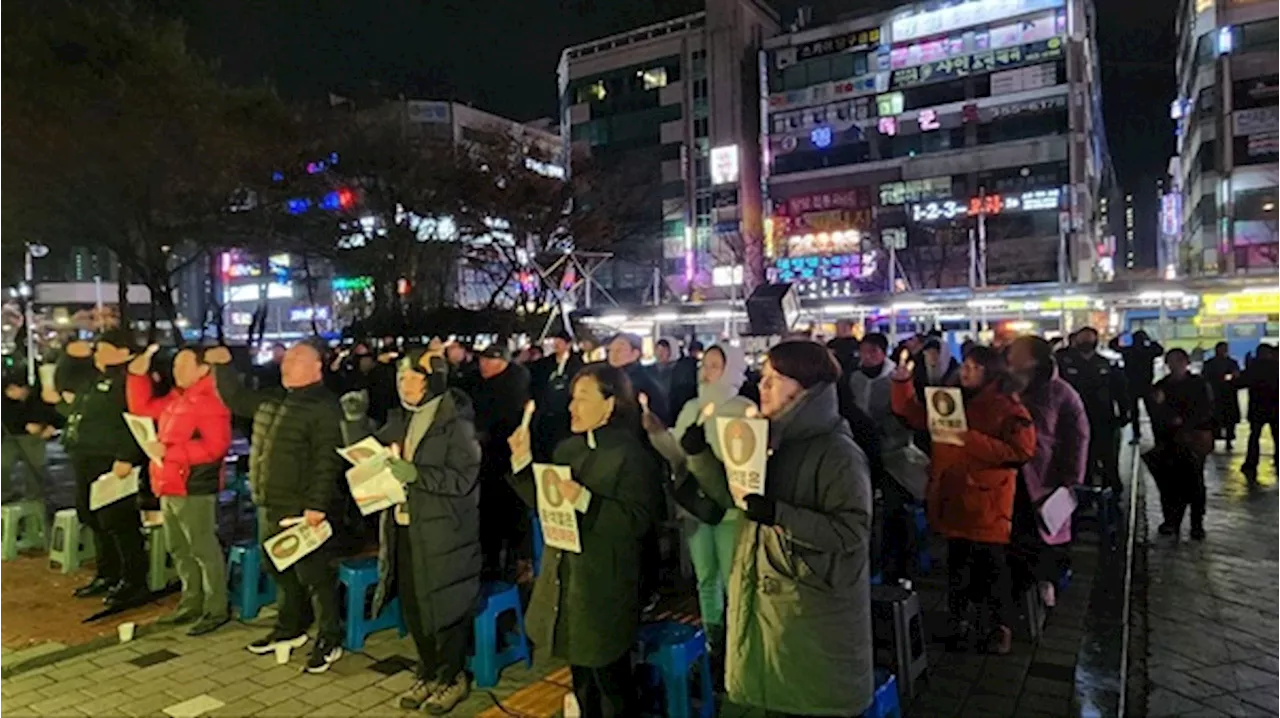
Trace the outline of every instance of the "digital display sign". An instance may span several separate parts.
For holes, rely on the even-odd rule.
[[[895,90],[953,79],[1006,67],[1057,59],[1063,55],[1064,40],[1060,37],[1053,38],[1010,48],[982,52],[967,56],[945,59],[915,67],[905,68],[893,71],[889,86]]]

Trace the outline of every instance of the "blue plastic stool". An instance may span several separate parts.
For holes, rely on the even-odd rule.
[[[932,567],[932,558],[929,546],[929,533],[925,509],[922,505],[914,504],[912,507],[913,523],[916,533],[915,539],[917,547],[917,560],[920,572],[925,575],[930,572]]]
[[[385,604],[377,617],[366,616],[369,589],[377,585],[378,579],[378,563],[375,557],[343,560],[339,568],[339,583],[346,588],[345,629],[343,647],[349,651],[358,651],[362,649],[368,634],[395,627],[401,637],[408,633],[402,616],[399,598],[395,598]]]
[[[230,546],[228,560],[229,597],[231,606],[237,611],[241,620],[250,620],[256,618],[262,607],[275,603],[276,597],[276,587],[270,573],[262,570],[262,554],[258,544],[251,542],[242,542]]]
[[[700,628],[672,621],[643,625],[639,631],[638,640],[641,662],[655,668],[664,689],[664,714],[668,718],[689,718],[693,715],[690,697],[689,670],[696,665],[701,669],[701,709],[698,715],[702,718],[712,718],[715,713],[713,678],[705,634]]]
[[[530,511],[530,517],[532,552],[532,562],[533,574],[536,578],[540,574],[542,561],[544,550],[544,541],[541,529],[540,519],[536,512]]]
[[[900,700],[894,675],[885,669],[875,668],[875,690],[871,706],[862,714],[861,718],[902,718]]]
[[[475,654],[469,658],[469,666],[477,687],[488,688],[497,685],[501,671],[505,667],[523,660],[527,668],[532,666],[532,655],[525,632],[523,614],[517,585],[500,582],[489,582],[482,585],[481,607],[473,623],[475,639]],[[515,611],[517,630],[504,638],[500,647],[498,632],[498,618],[507,611]]]

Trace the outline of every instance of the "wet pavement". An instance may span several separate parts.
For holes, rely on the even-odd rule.
[[[1133,715],[1162,716],[1243,717],[1277,716],[1277,652],[1278,534],[1278,510],[1273,445],[1265,438],[1259,483],[1251,485],[1239,471],[1244,447],[1242,426],[1234,455],[1227,455],[1221,447],[1209,458],[1206,473],[1208,500],[1205,522],[1207,537],[1203,542],[1190,541],[1186,524],[1179,539],[1156,534],[1161,518],[1157,490],[1147,471],[1142,471],[1144,512],[1138,549],[1145,562],[1145,582],[1137,587],[1139,623],[1145,622],[1145,630],[1134,636],[1140,648],[1135,652],[1136,670],[1129,673],[1145,685],[1133,692]]]

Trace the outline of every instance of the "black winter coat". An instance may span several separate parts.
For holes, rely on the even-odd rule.
[[[67,419],[62,441],[68,453],[73,456],[107,457],[137,465],[143,458],[141,450],[124,421],[123,415],[127,410],[125,365],[110,367],[104,372],[97,370],[91,358],[77,358],[64,355],[59,361],[55,376],[55,384],[60,392],[71,392],[75,396],[70,403],[63,401],[55,409]]]
[[[655,507],[662,504],[661,483],[666,474],[662,461],[630,426],[610,426],[595,431],[596,449],[589,449],[585,435],[577,435],[563,442],[554,452],[556,464],[571,466],[573,479],[589,489],[593,496],[586,512],[578,515],[582,553],[575,554],[548,547],[527,613],[527,631],[534,643],[575,666],[602,667],[611,664],[633,647],[640,615],[641,544],[655,523]],[[511,485],[529,507],[538,506],[532,466],[510,477]]]
[[[342,446],[341,431],[342,414],[336,397],[319,382],[308,386],[290,390],[279,388],[256,391],[245,388],[237,372],[228,365],[214,366],[214,375],[218,394],[232,414],[253,419],[249,464],[249,475],[253,501],[259,507],[297,516],[307,509],[330,513],[332,499],[343,461],[336,450]]]
[[[398,576],[393,511],[385,510],[380,518],[379,581],[373,602],[374,615],[398,592],[398,581],[413,580],[425,632],[432,633],[470,619],[480,595],[481,551],[479,533],[479,474],[481,450],[475,435],[471,402],[462,391],[454,389],[442,395],[432,423],[418,444],[411,460],[418,475],[405,485],[410,520],[408,530],[414,570],[412,577]],[[402,408],[389,411],[387,423],[373,434],[381,443],[404,446],[412,415]],[[367,436],[369,432],[349,432],[348,439],[358,440]]]

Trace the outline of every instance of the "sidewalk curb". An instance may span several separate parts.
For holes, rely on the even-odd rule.
[[[1139,459],[1135,468],[1132,483],[1129,523],[1127,580],[1128,612],[1126,617],[1125,640],[1126,660],[1122,668],[1122,688],[1120,698],[1121,716],[1145,716],[1147,712],[1147,591],[1148,587],[1147,554],[1148,547],[1147,534],[1149,528],[1146,513],[1146,483],[1144,469]]]
[[[7,662],[0,667],[0,679],[9,679],[27,672],[72,658],[120,644],[118,637],[107,635],[83,643],[37,654],[26,660],[21,660],[16,663]],[[139,638],[164,632],[174,628],[153,623],[138,624],[135,629],[135,641]]]

